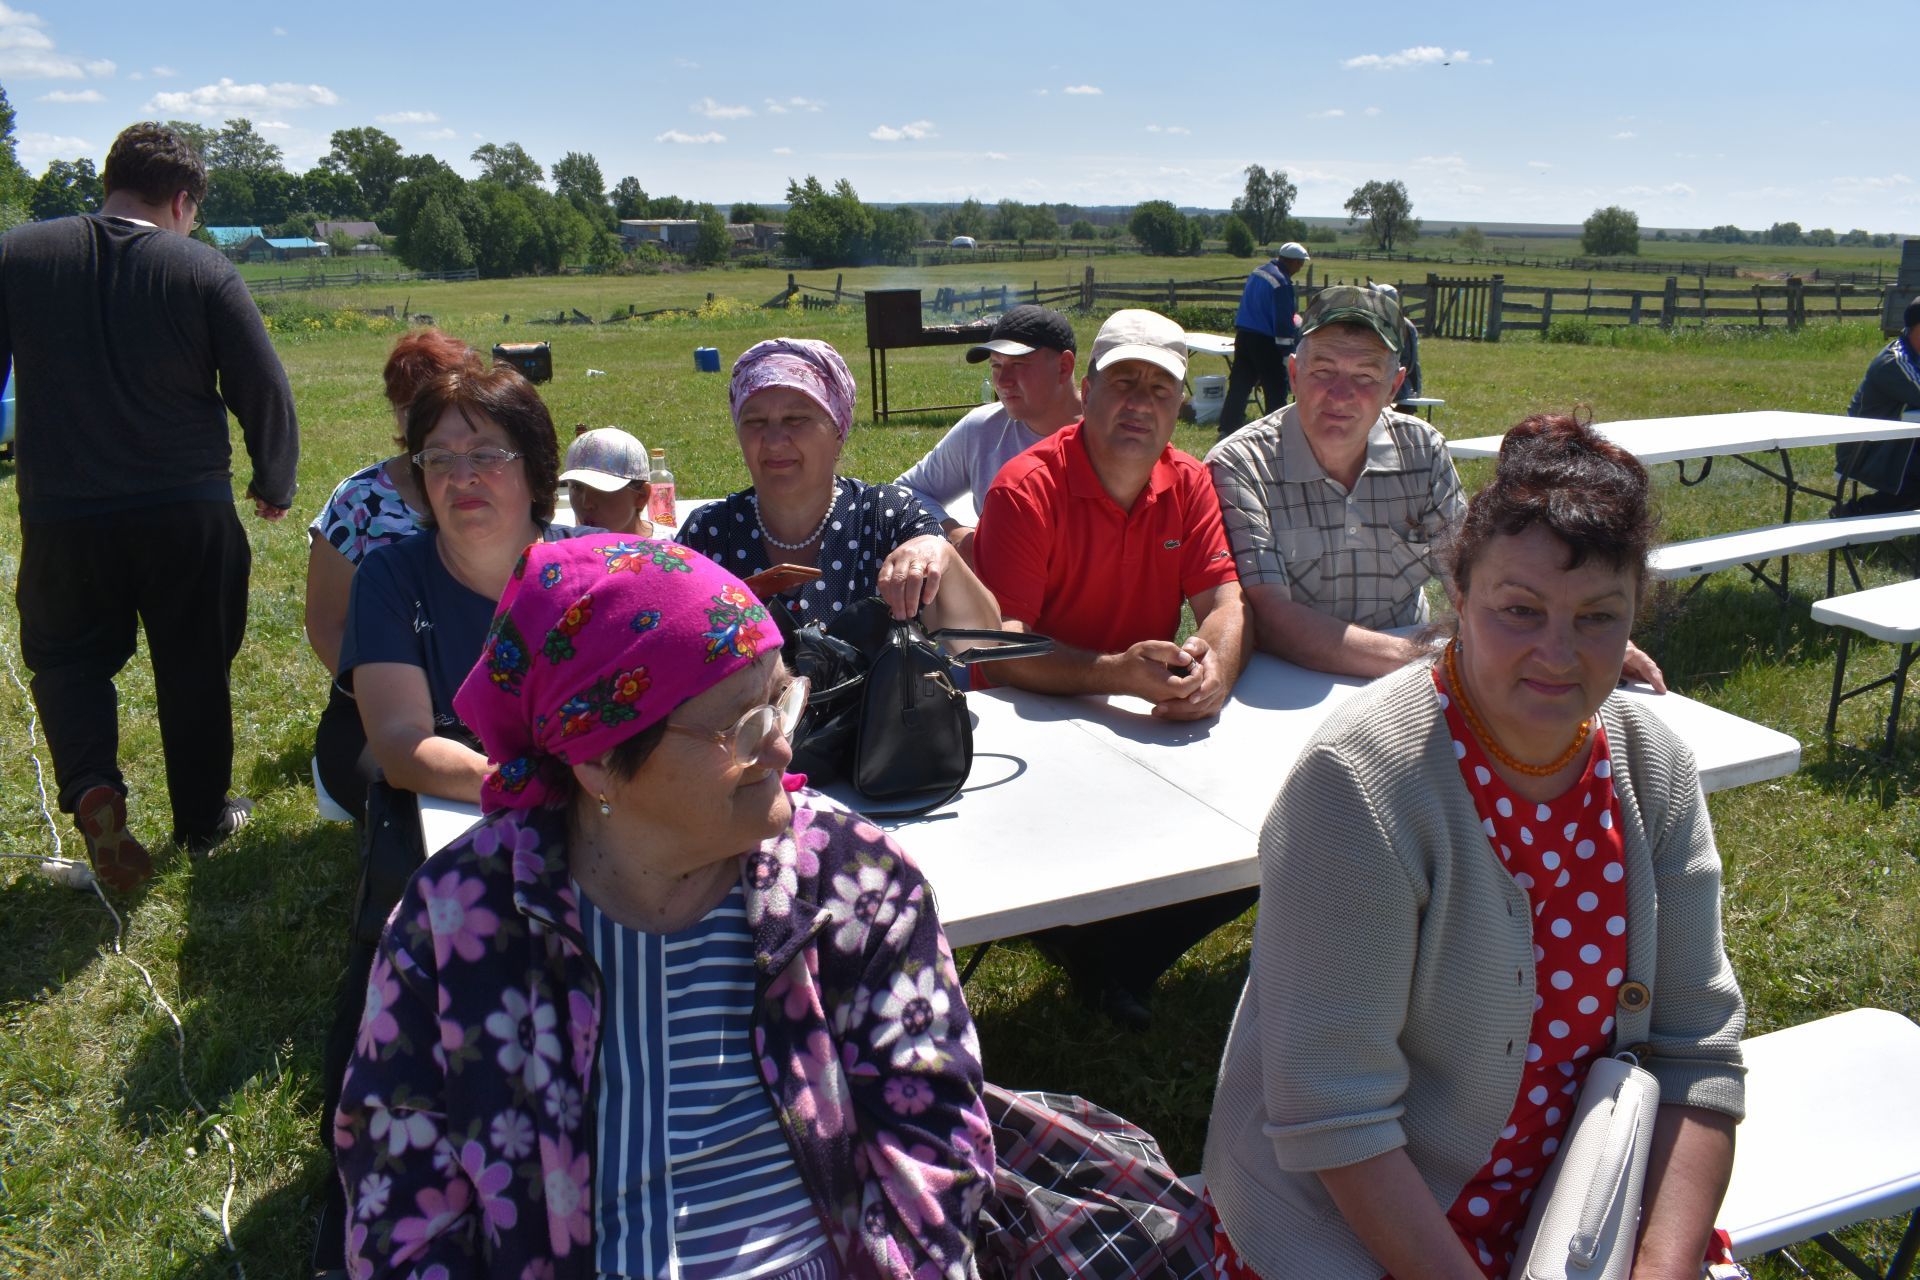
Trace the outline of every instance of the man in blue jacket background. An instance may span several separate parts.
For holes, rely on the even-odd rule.
[[[1878,491],[1841,505],[1839,515],[1864,515],[1920,508],[1920,469],[1913,466],[1914,440],[1906,439],[1837,446],[1835,467],[1842,475]],[[1849,416],[1899,421],[1905,412],[1920,411],[1920,298],[1908,303],[1902,317],[1902,330],[1871,362],[1848,407]]]
[[[1245,423],[1247,405],[1256,379],[1262,388],[1267,413],[1276,412],[1286,403],[1288,392],[1286,361],[1297,339],[1297,298],[1292,279],[1310,259],[1307,250],[1297,242],[1285,242],[1272,258],[1249,275],[1235,319],[1236,336],[1232,368],[1219,425],[1219,435],[1224,439]]]

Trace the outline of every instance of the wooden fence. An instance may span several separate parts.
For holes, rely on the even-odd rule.
[[[247,286],[253,294],[290,292],[327,288],[337,288],[365,284],[391,284],[417,282],[454,282],[475,281],[480,277],[476,268],[469,268],[461,271],[441,272],[375,272],[358,270],[334,273],[315,272],[296,276],[282,276],[247,280]]]

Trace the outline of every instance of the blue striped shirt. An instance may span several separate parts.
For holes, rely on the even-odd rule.
[[[755,973],[743,891],[737,884],[721,904],[688,929],[663,936],[628,929],[603,914],[577,886],[583,931],[603,979],[604,1020],[598,1055],[595,1232],[598,1270],[604,1275],[661,1280],[716,1280],[721,1277],[833,1280],[839,1268],[760,1076],[751,1041]]]

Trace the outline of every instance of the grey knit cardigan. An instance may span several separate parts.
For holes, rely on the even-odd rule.
[[[1459,767],[1426,663],[1378,680],[1331,716],[1298,760],[1271,808],[1260,838],[1261,896],[1250,970],[1222,1063],[1204,1160],[1206,1182],[1237,1253],[1267,1280],[1376,1280],[1382,1270],[1347,1226],[1314,1170],[1350,1165],[1403,1146],[1443,1210],[1483,1165],[1518,1096],[1533,1009],[1535,971],[1528,900],[1492,851]],[[1626,868],[1629,980],[1652,991],[1649,1069],[1659,1078],[1663,1100],[1742,1116],[1744,1004],[1723,947],[1719,910],[1720,864],[1691,752],[1660,721],[1634,702],[1615,695],[1602,706],[1622,820]]]

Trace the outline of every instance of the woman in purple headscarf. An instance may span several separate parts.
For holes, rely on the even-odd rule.
[[[884,832],[783,773],[807,688],[779,663],[780,635],[766,609],[735,577],[679,544],[605,535],[531,547],[508,583],[480,660],[454,701],[497,765],[481,789],[485,820],[421,867],[386,925],[335,1124],[335,1152],[348,1203],[347,1271],[356,1277],[665,1275],[813,1280],[977,1276],[973,1239],[994,1166],[974,1029],[926,881]]]
[[[731,411],[752,487],[699,509],[684,524],[677,537],[743,578],[784,563],[818,568],[821,575],[781,594],[799,620],[825,619],[874,594],[886,600],[896,618],[911,618],[924,607],[928,626],[999,627],[1001,614],[992,595],[946,541],[940,523],[909,490],[894,484],[869,484],[836,472],[853,420],[856,387],[844,360],[830,344],[810,339],[778,338],[757,343],[735,362],[730,387]]]

